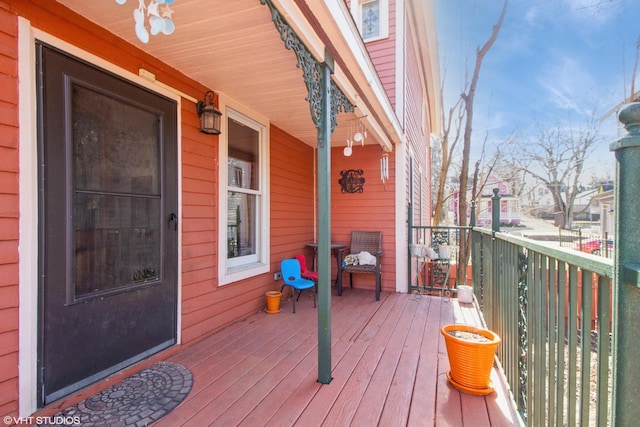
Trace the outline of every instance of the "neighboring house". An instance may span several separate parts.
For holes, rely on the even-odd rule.
[[[514,226],[520,225],[521,216],[520,201],[517,196],[512,195],[513,189],[509,182],[496,175],[492,175],[487,178],[481,194],[477,202],[476,211],[476,219],[475,224],[483,227],[487,227],[491,226],[492,220],[492,207],[494,194],[493,191],[497,187],[500,198],[500,221],[501,225]],[[456,191],[451,203],[450,207],[457,224],[458,206],[458,194]],[[467,214],[467,224],[469,224],[471,213],[471,205],[469,202],[469,208]],[[470,202],[472,196],[470,188],[467,193],[467,198]]]
[[[599,212],[595,213],[591,207],[592,198],[599,190],[591,187],[590,189],[586,189],[577,194],[574,200],[574,220],[583,221],[599,221]]]
[[[591,208],[595,216],[595,214],[599,215],[600,221],[600,234],[603,236],[607,235],[612,238],[615,232],[614,192],[614,189],[609,186],[601,186],[598,193],[593,196],[591,200]]]
[[[535,215],[541,215],[543,214],[552,216],[554,211],[554,203],[553,196],[549,189],[544,185],[535,182],[531,187],[523,196],[523,200],[522,203],[528,211]]]
[[[324,239],[349,244],[351,230],[379,230],[383,232],[382,291],[407,291],[407,208],[412,205],[415,217],[428,217],[431,210],[429,134],[439,129],[439,78],[433,2],[416,0],[345,1],[341,0],[251,0],[131,1],[120,5],[110,0],[6,0],[0,3],[0,128],[2,132],[0,250],[0,413],[24,417],[129,365],[169,354],[265,307],[264,292],[281,288],[274,276],[282,259],[308,252],[307,243]],[[220,135],[202,133],[196,107],[200,100],[208,110],[210,99],[221,112]],[[374,276],[357,275],[353,286],[373,290]],[[357,185],[340,185],[351,170]],[[345,146],[355,140],[349,157]]]
[[[512,193],[514,193],[513,185],[496,174],[489,176],[485,184],[480,198],[479,205],[476,209],[476,224],[479,226],[491,226],[493,205],[492,197],[494,197],[493,189],[497,188],[500,199],[500,224],[508,226],[519,226],[521,219],[520,199]]]
[[[526,210],[533,216],[542,218],[551,219],[557,215],[556,208],[553,195],[546,186],[538,184],[527,193],[525,202]],[[599,221],[599,210],[594,210],[591,203],[592,197],[600,190],[596,188],[583,189],[576,195],[574,202],[574,220],[585,221]]]

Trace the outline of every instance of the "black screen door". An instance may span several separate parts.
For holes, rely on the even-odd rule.
[[[177,261],[177,136],[176,103],[49,47],[38,45],[39,167],[39,264],[41,281],[39,290],[40,312],[40,404],[49,403],[175,343],[176,337]]]

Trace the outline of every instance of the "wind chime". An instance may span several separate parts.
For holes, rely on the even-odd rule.
[[[361,119],[367,116],[362,116],[350,121],[349,124],[349,137],[346,141],[347,145],[343,151],[344,156],[348,157],[352,155],[352,148],[355,140],[356,143],[360,142],[362,147],[365,145],[365,141],[367,137],[367,132],[366,128],[362,122]]]
[[[175,30],[175,25],[172,19],[172,14],[175,12],[170,8],[175,2],[175,0],[149,0],[148,5],[146,0],[138,0],[138,7],[134,9],[133,13],[135,24],[134,28],[137,37],[143,43],[148,43],[151,35],[157,35],[161,33],[167,35],[172,34]],[[119,5],[124,5],[128,0],[114,0]]]
[[[388,180],[389,176],[389,154],[385,152],[382,153],[380,160],[380,176],[383,183],[386,187],[386,181]]]

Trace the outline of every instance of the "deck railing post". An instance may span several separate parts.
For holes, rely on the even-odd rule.
[[[615,297],[614,301],[613,358],[613,415],[612,425],[621,426],[636,426],[640,417],[640,406],[637,402],[637,392],[640,381],[640,359],[638,355],[638,342],[640,342],[640,237],[637,231],[640,220],[640,200],[638,196],[640,189],[640,175],[637,171],[640,167],[640,103],[631,103],[622,108],[618,117],[627,130],[628,134],[612,144],[609,149],[615,152],[616,162],[616,174],[614,204],[616,229],[615,236],[614,287]]]
[[[476,201],[472,199],[471,204],[470,222],[469,225],[471,227],[475,227],[476,223]]]
[[[493,188],[492,205],[492,230],[495,232],[500,232],[500,201],[499,188]]]

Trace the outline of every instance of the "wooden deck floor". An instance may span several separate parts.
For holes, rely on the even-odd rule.
[[[310,293],[304,293],[296,305],[297,313],[291,313],[291,303],[285,300],[279,314],[258,313],[219,332],[173,356],[169,360],[184,364],[194,375],[193,389],[182,404],[158,422],[157,426],[320,426],[432,426],[517,426],[508,398],[495,368],[492,376],[497,391],[486,397],[463,394],[450,386],[445,375],[449,368],[443,339],[440,334],[441,326],[450,323],[478,323],[478,318],[474,307],[437,297],[383,293],[378,303],[370,291],[346,289],[342,297],[332,296],[332,382],[326,386],[317,382],[317,311],[313,307]]]

